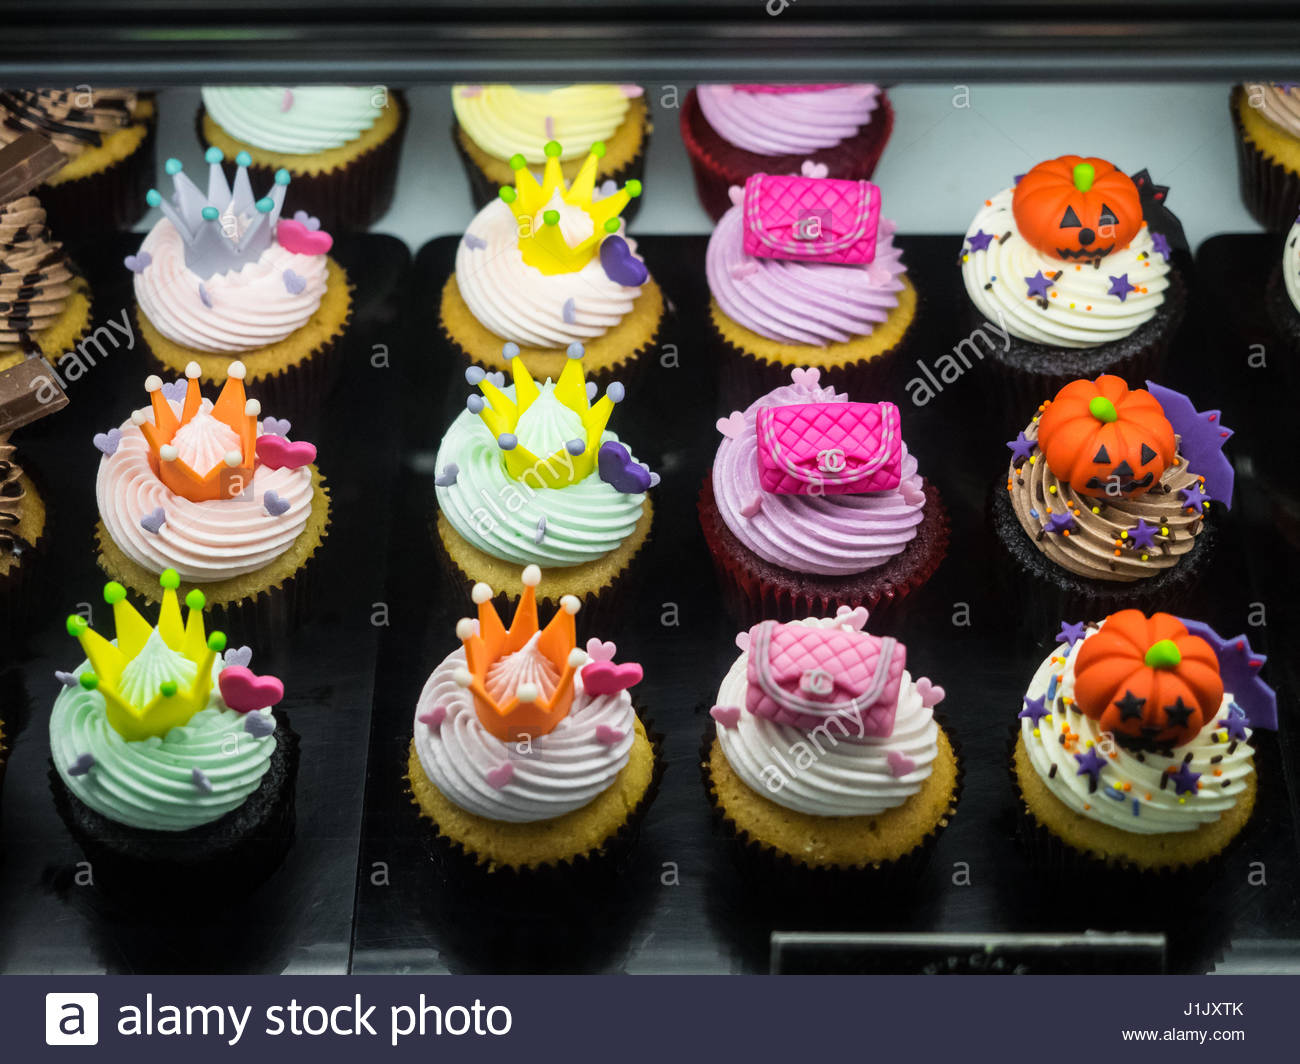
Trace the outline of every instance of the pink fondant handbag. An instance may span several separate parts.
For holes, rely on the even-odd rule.
[[[805,729],[814,728],[835,717],[848,729],[836,738],[888,737],[892,733],[906,658],[906,647],[889,637],[877,637],[861,631],[765,621],[750,630],[746,707],[754,715]]]
[[[892,402],[875,403],[817,403],[762,407],[756,415],[757,451],[761,488],[776,494],[851,494],[892,490],[900,484],[902,447],[899,410]]]
[[[746,254],[766,258],[845,264],[866,264],[874,261],[881,200],[879,188],[867,181],[756,174],[746,180],[743,199],[744,225],[743,249]]]

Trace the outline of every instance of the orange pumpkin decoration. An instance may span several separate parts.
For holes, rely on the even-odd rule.
[[[1136,183],[1112,164],[1099,158],[1068,155],[1036,165],[1016,183],[1012,204],[1013,214],[1020,234],[1032,246],[1043,253],[1064,260],[1087,260],[1100,258],[1128,246],[1143,225],[1143,212]]]
[[[1135,498],[1152,489],[1175,459],[1176,435],[1158,400],[1146,389],[1129,389],[1122,377],[1104,374],[1094,381],[1077,380],[1063,387],[1039,417],[1038,442],[1051,473],[1082,496]]]
[[[1077,708],[1105,731],[1177,746],[1190,740],[1219,711],[1224,693],[1218,660],[1212,647],[1204,639],[1190,633],[1182,622],[1168,613],[1155,613],[1149,617],[1133,608],[1110,615],[1098,631],[1085,638],[1076,657],[1074,696]]]

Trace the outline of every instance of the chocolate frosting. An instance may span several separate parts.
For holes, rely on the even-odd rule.
[[[126,126],[133,120],[137,97],[133,90],[121,89],[73,89],[11,90],[0,92],[0,143],[8,143],[25,132],[37,132],[49,138],[66,156],[73,157],[101,144],[104,135]],[[83,106],[88,96],[91,106]]]
[[[72,289],[73,275],[63,244],[51,239],[43,207],[34,196],[24,196],[0,206],[0,316],[0,350],[18,348],[30,354],[39,351],[32,335],[42,331],[62,314]]]
[[[14,446],[0,436],[0,553],[9,554],[25,546],[17,532],[25,495],[21,480],[22,471],[14,457]]]

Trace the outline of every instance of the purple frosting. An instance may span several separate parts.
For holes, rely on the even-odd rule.
[[[742,544],[762,558],[785,569],[805,574],[843,576],[876,568],[902,552],[915,535],[921,521],[925,497],[915,458],[903,446],[901,483],[897,489],[880,493],[815,496],[764,493],[760,485],[757,458],[756,415],[760,407],[820,402],[847,402],[847,396],[817,384],[818,370],[795,370],[802,382],[781,387],[755,401],[744,413],[745,429],[735,438],[724,438],[715,457],[712,476],[716,503],[723,521]],[[753,513],[753,503],[761,498],[761,507]]]
[[[707,122],[725,141],[745,151],[771,156],[811,154],[834,146],[858,133],[865,126],[878,106],[880,88],[870,84],[856,84],[788,91],[752,91],[732,85],[711,84],[698,86],[698,103]]]
[[[734,205],[718,223],[707,247],[706,266],[709,289],[728,319],[776,342],[820,347],[868,335],[896,308],[906,269],[901,260],[901,250],[893,244],[894,223],[882,219],[879,225],[875,258],[869,265],[850,265],[787,261],[750,256],[743,251],[743,209]]]

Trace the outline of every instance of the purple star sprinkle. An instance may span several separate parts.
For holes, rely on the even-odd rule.
[[[1248,737],[1244,716],[1230,715],[1217,723],[1226,730],[1230,739],[1237,741],[1246,741]]]
[[[986,250],[994,238],[992,234],[989,234],[979,229],[976,233],[968,237],[969,249],[971,252],[982,251]]]
[[[1068,648],[1072,648],[1075,642],[1084,638],[1086,626],[1085,622],[1069,623],[1063,621],[1056,637],[1057,643],[1064,643]]]
[[[1125,302],[1128,294],[1135,290],[1135,286],[1129,283],[1127,274],[1123,274],[1117,277],[1115,276],[1108,276],[1111,284],[1107,294],[1118,296],[1121,302]]]
[[[1167,260],[1171,257],[1171,248],[1168,239],[1163,233],[1153,232],[1151,235],[1153,250]]]
[[[1007,441],[1006,446],[1011,450],[1013,460],[1018,459],[1026,460],[1030,457],[1035,446],[1035,442],[1028,439],[1025,435],[1022,430],[1014,441]]]
[[[1028,286],[1027,297],[1047,298],[1047,289],[1053,285],[1054,281],[1047,278],[1040,269],[1034,277],[1025,277],[1024,279]]]
[[[1176,795],[1195,794],[1198,789],[1197,783],[1201,774],[1192,771],[1189,764],[1183,763],[1178,766],[1177,770],[1168,773],[1170,779],[1174,782]]]
[[[1208,500],[1200,488],[1195,486],[1180,489],[1179,492],[1183,505],[1188,508],[1195,509],[1199,509],[1202,503]]]
[[[1046,695],[1034,699],[1024,698],[1024,707],[1018,714],[1018,719],[1029,719],[1036,728],[1041,718],[1052,712],[1046,706]]]
[[[1135,548],[1141,548],[1148,549],[1154,547],[1154,536],[1158,530],[1158,526],[1150,525],[1140,518],[1137,525],[1129,530],[1129,539]]]
[[[1059,511],[1050,515],[1045,526],[1045,530],[1050,533],[1062,533],[1075,527],[1075,521],[1073,515],[1067,511]]]
[[[1073,755],[1079,766],[1076,772],[1077,776],[1088,775],[1090,780],[1089,789],[1094,792],[1098,784],[1100,775],[1107,764],[1106,759],[1099,754],[1095,748],[1091,748],[1083,753],[1077,753]]]

